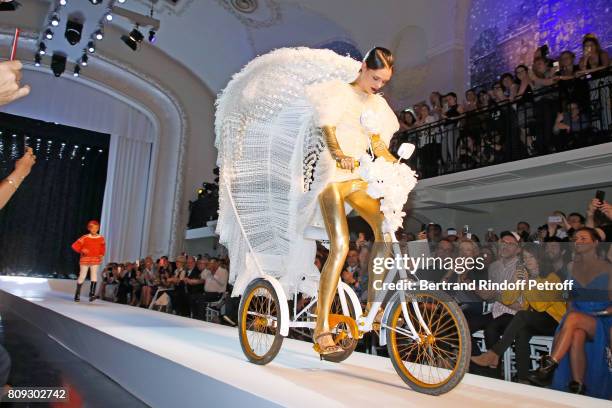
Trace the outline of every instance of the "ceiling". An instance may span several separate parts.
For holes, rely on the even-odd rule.
[[[48,21],[43,21],[43,26],[48,28],[54,32],[53,40],[49,40],[45,38],[43,40],[47,47],[47,54],[51,55],[55,52],[66,55],[68,60],[74,63],[80,60],[85,51],[87,45],[94,33],[99,28],[100,24],[108,10],[112,0],[101,0],[99,4],[95,5],[86,0],[71,1],[67,0],[66,6],[57,7],[57,13],[60,22],[57,27],[48,27]],[[64,36],[66,24],[69,20],[83,24],[82,32],[80,41],[72,46]],[[49,4],[49,17],[54,14],[56,1]]]
[[[334,41],[341,41],[352,45],[363,52],[375,45],[385,46],[396,52],[397,71],[406,70],[402,78],[398,78],[396,87],[387,91],[393,93],[399,87],[409,87],[425,75],[409,68],[422,64],[433,55],[461,46],[465,27],[465,10],[469,9],[470,0],[449,0],[432,2],[428,0],[333,0],[154,0],[153,5],[154,17],[162,21],[155,46],[192,71],[214,93],[220,92],[233,74],[254,57],[279,47],[290,46],[318,46]],[[49,49],[66,53],[73,62],[79,59],[90,35],[96,28],[111,0],[103,0],[102,4],[94,6],[87,0],[67,0],[68,4],[60,9],[61,23],[53,40],[48,43]],[[49,13],[59,1],[20,0],[23,6],[19,11],[11,14],[10,20],[44,31],[47,26]],[[79,15],[85,22],[83,38],[80,44],[71,47],[62,35],[68,15]],[[147,15],[152,7],[149,0],[127,0],[121,7]],[[127,31],[133,29],[133,23],[117,15],[111,23]],[[16,23],[9,20],[8,13],[0,13],[0,25],[9,26]],[[120,41],[112,47],[126,47]],[[132,58],[138,59],[137,51]]]

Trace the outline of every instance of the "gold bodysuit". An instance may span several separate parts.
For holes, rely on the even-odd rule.
[[[346,202],[372,227],[376,244],[385,242],[382,230],[383,215],[380,211],[380,202],[367,194],[367,183],[361,179],[356,171],[337,168],[332,181],[323,189],[318,198],[322,217],[330,242],[330,251],[320,277],[317,307],[317,321],[314,333],[315,339],[329,331],[329,313],[349,247],[349,233],[345,207]],[[328,106],[323,105],[315,106],[315,110],[319,110],[319,124],[322,129],[328,151],[337,163],[348,157],[357,160],[371,148],[374,155],[394,162],[398,160],[387,149],[388,140],[399,127],[395,116],[381,96],[368,94],[354,88],[349,84],[335,84],[335,91],[342,94],[344,111],[338,114],[338,107],[329,105],[339,102],[332,97],[326,98]],[[367,134],[359,120],[361,113],[368,108],[376,111],[383,122],[381,134]],[[385,245],[376,245],[371,258],[389,255]],[[374,298],[374,290],[370,287],[368,291],[368,311]],[[369,285],[374,279],[371,261],[368,269]]]

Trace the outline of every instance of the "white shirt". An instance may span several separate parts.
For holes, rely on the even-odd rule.
[[[493,282],[501,283],[505,281],[512,282],[516,271],[516,266],[518,261],[518,257],[516,257],[503,264],[502,260],[498,260],[492,263],[489,267],[489,279]],[[514,315],[517,311],[507,306],[500,302],[497,301],[493,304],[492,313],[493,318],[497,318],[503,314],[509,314]]]
[[[225,268],[218,267],[214,275],[210,270],[206,269],[201,273],[201,279],[205,279],[204,292],[224,293],[226,291],[229,274]]]

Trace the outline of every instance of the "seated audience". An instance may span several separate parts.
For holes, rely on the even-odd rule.
[[[525,288],[525,290],[507,291],[502,293],[501,299],[504,304],[511,305],[518,301],[521,305],[521,309],[514,316],[504,331],[502,337],[486,352],[478,356],[472,357],[472,362],[480,366],[497,368],[500,358],[509,347],[514,343],[515,347],[515,357],[518,382],[529,383],[527,377],[529,372],[531,352],[529,342],[532,336],[537,335],[552,336],[566,310],[561,291],[550,291],[545,293],[538,290]],[[525,281],[534,280],[538,282],[552,282],[557,283],[561,281],[559,276],[546,270],[546,264],[540,261],[540,248],[536,244],[524,245],[521,252],[523,267],[516,269],[514,281]]]
[[[487,290],[477,290],[476,292],[482,299],[493,303],[492,313],[471,317],[468,321],[469,326],[472,333],[484,328],[484,336],[487,349],[490,349],[498,340],[518,310],[522,308],[520,302],[514,302],[508,305],[503,303],[503,291]],[[494,262],[489,266],[488,273],[488,279],[492,282],[502,283],[507,281],[513,283],[516,279],[517,264],[519,260],[518,256],[520,252],[519,243],[520,237],[515,232],[503,231],[500,235],[498,260]]]
[[[144,266],[142,271],[144,282],[142,286],[141,293],[141,299],[140,306],[144,307],[148,307],[156,290],[159,283],[159,278],[158,273],[156,270],[154,262],[151,256],[147,256],[144,261]]]
[[[605,349],[610,345],[610,330],[612,326],[612,265],[599,257],[597,251],[600,238],[594,229],[586,227],[575,231],[575,258],[569,269],[574,282],[571,304],[561,322],[554,341],[552,352],[549,356],[543,357],[539,368],[529,374],[528,378],[532,383],[542,386],[552,383],[553,388],[594,397],[608,399],[612,398],[612,373],[609,368]]]
[[[194,292],[190,297],[192,313],[193,317],[199,319],[203,319],[207,303],[217,302],[221,299],[227,288],[229,274],[227,270],[220,266],[218,258],[212,257],[208,260],[204,258],[197,261],[197,269],[200,273],[199,278],[195,277],[187,281],[187,284],[198,285],[203,284],[202,291]]]

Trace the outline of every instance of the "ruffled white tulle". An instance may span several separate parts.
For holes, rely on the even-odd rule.
[[[365,155],[360,158],[359,176],[368,183],[368,187],[367,192],[371,197],[380,199],[381,206],[380,207],[381,211],[384,215],[383,229],[383,233],[394,233],[403,223],[403,217],[407,214],[402,210],[407,201],[409,193],[413,190],[417,183],[416,174],[409,166],[400,162],[392,163],[380,157],[373,160],[370,155]]]

